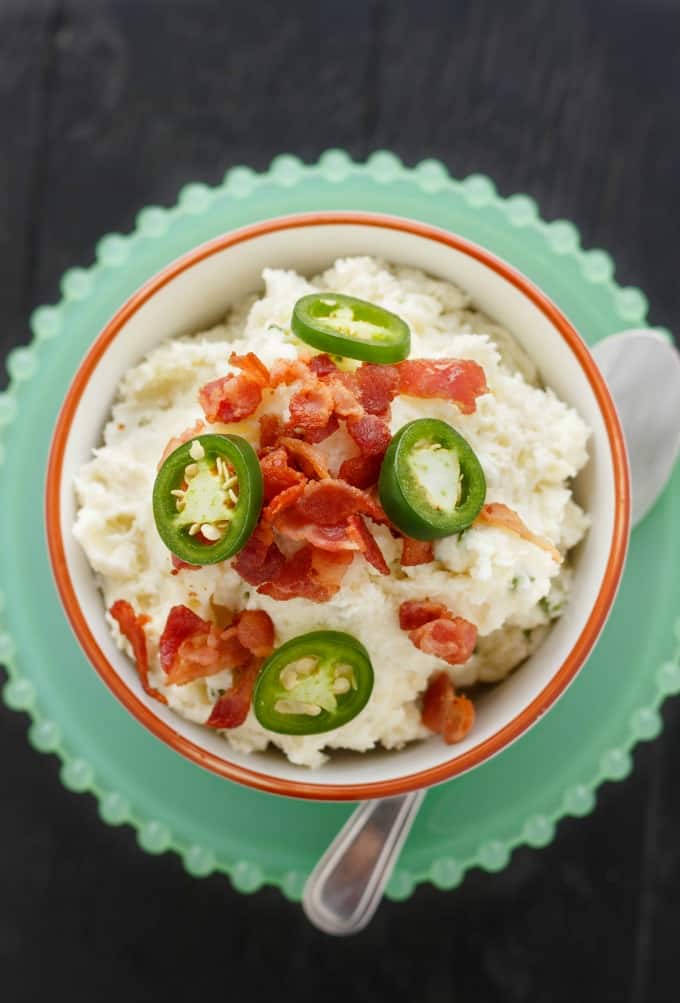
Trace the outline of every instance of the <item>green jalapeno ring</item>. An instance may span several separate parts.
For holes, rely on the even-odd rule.
[[[209,434],[196,436],[173,451],[162,464],[154,484],[152,501],[154,518],[159,535],[170,551],[186,563],[197,565],[217,563],[234,555],[244,546],[255,528],[262,507],[263,483],[260,465],[255,452],[246,440],[239,436]],[[215,538],[205,542],[204,532]]]
[[[294,307],[291,322],[292,331],[301,340],[320,351],[349,358],[376,363],[390,364],[407,359],[410,349],[410,329],[404,320],[395,314],[373,303],[340,293],[325,292],[306,295],[297,301]]]
[[[433,540],[460,532],[468,528],[480,512],[486,496],[486,481],[479,460],[469,444],[455,429],[441,420],[426,418],[413,421],[402,427],[390,442],[381,469],[379,484],[380,501],[387,515],[398,528],[411,537],[422,540]]]
[[[253,707],[256,718],[265,729],[281,734],[298,735],[318,734],[336,729],[356,717],[368,702],[373,688],[374,676],[368,652],[357,639],[343,632],[320,630],[295,637],[282,645],[266,660],[258,675],[253,695]]]

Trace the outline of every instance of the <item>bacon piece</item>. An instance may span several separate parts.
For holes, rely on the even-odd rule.
[[[343,551],[328,553],[307,543],[292,555],[276,577],[258,588],[258,592],[268,595],[277,600],[284,601],[295,598],[306,598],[314,602],[326,602],[339,590],[344,575],[353,557],[351,552]]]
[[[361,541],[361,550],[366,561],[378,570],[380,574],[389,575],[390,570],[380,549],[375,539],[369,530],[361,516],[356,515],[350,517],[349,522],[354,528]]]
[[[232,566],[245,581],[254,586],[270,580],[278,574],[284,565],[285,561],[283,555],[274,542],[274,536],[270,525],[261,521],[256,528],[246,544],[236,557]]]
[[[322,479],[329,478],[330,474],[323,456],[312,445],[289,436],[283,436],[278,442],[298,461],[303,470],[309,477]]]
[[[407,536],[403,536],[403,541],[402,552],[400,562],[403,567],[418,565],[431,562],[434,558],[433,545],[432,541],[422,541],[411,538]]]
[[[359,418],[364,414],[364,410],[358,398],[359,392],[355,375],[351,373],[339,373],[329,380],[328,385],[332,394],[334,411],[339,416],[345,419],[351,417]]]
[[[254,413],[260,405],[262,397],[262,387],[260,381],[249,374],[245,373],[238,375],[231,374],[217,379],[203,386],[199,392],[199,401],[209,422],[237,422]]]
[[[379,455],[366,456],[360,455],[343,461],[338,472],[338,478],[345,481],[349,484],[361,489],[367,489],[378,481],[383,457]]]
[[[171,608],[167,617],[165,626],[159,642],[159,656],[161,668],[167,674],[171,669],[181,645],[189,638],[194,635],[204,635],[210,633],[210,623],[204,620],[185,605],[176,605]]]
[[[144,626],[149,618],[145,616],[138,616],[129,602],[125,600],[116,600],[109,609],[110,615],[116,620],[121,633],[128,641],[132,648],[140,681],[145,692],[162,703],[167,704],[167,700],[162,693],[150,685],[148,675],[148,654]]]
[[[326,552],[355,551],[361,552],[367,561],[383,574],[389,574],[389,569],[376,541],[359,515],[351,515],[344,521],[336,524],[320,525],[311,520],[301,511],[297,503],[278,514],[274,519],[273,526],[276,532],[292,540],[302,541]]]
[[[215,703],[208,719],[205,723],[207,727],[218,729],[229,729],[237,727],[246,720],[251,703],[254,685],[261,666],[261,661],[253,658],[248,665],[234,670],[234,681],[232,685]]]
[[[423,724],[431,730],[442,735],[447,745],[461,741],[468,733],[474,724],[475,716],[474,706],[466,696],[456,695],[453,685],[446,672],[442,671],[431,677],[423,698],[421,717]]]
[[[273,523],[278,516],[287,509],[296,504],[303,493],[307,482],[305,478],[302,483],[293,485],[280,493],[264,508],[261,517],[263,523]]]
[[[501,503],[490,503],[484,505],[476,519],[475,524],[486,524],[509,531],[537,546],[550,554],[557,563],[562,563],[563,557],[551,541],[544,537],[535,534],[531,532],[515,511]]]
[[[365,411],[371,414],[385,417],[389,414],[391,402],[399,392],[400,379],[398,371],[393,365],[388,365],[364,363],[356,370],[355,375],[358,386],[360,402]]]
[[[275,362],[270,371],[270,379],[269,384],[273,389],[281,384],[289,385],[299,380],[303,380],[309,377],[309,372],[307,361],[303,358],[299,358],[292,360],[280,359]]]
[[[221,632],[214,625],[208,624],[208,632],[197,632],[186,638],[179,647],[167,674],[166,681],[168,685],[182,685],[214,675],[226,669],[235,669],[246,665],[252,657],[251,652],[240,643],[237,626],[232,626]]]
[[[326,428],[333,413],[334,403],[333,395],[327,385],[315,378],[306,380],[302,387],[292,395],[289,402],[290,418],[290,427],[297,430],[314,432]]]
[[[275,496],[294,485],[307,482],[304,474],[289,465],[289,455],[284,448],[279,447],[259,458],[262,472],[264,485],[264,498],[266,502],[271,501]]]
[[[406,600],[400,604],[399,613],[399,622],[402,630],[412,630],[436,619],[452,616],[443,604],[426,599],[424,600]]]
[[[261,657],[266,657],[272,653],[274,646],[274,625],[269,615],[263,610],[244,610],[240,615],[237,625],[237,636],[240,643],[254,655]]]
[[[180,559],[173,554],[171,554],[172,571],[170,572],[174,577],[182,570],[200,570],[201,566],[193,565],[186,562]]]
[[[168,442],[159,461],[157,469],[159,469],[170,454],[182,445],[201,434],[205,429],[205,424],[202,420],[198,419],[192,427],[186,429],[178,436],[171,438]]]
[[[214,675],[226,669],[241,669],[251,661],[253,655],[269,655],[273,649],[274,630],[272,621],[265,611],[245,611],[240,614],[235,625],[222,629],[198,616],[185,606],[179,605],[171,609],[160,641],[159,650],[161,665],[166,673],[166,680],[169,685],[183,685],[198,679]]]
[[[280,417],[274,414],[269,413],[260,416],[259,420],[260,428],[260,446],[262,450],[276,445],[279,437],[283,434],[285,426]]]
[[[477,363],[470,360],[446,359],[433,360],[413,359],[395,364],[399,377],[399,388],[401,393],[421,398],[439,398],[451,401],[457,404],[463,414],[475,412],[477,397],[487,392],[487,387],[484,371]]]
[[[276,532],[292,540],[301,541],[312,544],[320,549],[334,552],[342,550],[357,551],[362,550],[362,542],[359,534],[353,525],[349,522],[326,526],[320,526],[310,521],[300,513],[295,505],[276,515],[272,525]]]
[[[463,664],[473,653],[477,636],[477,629],[475,625],[460,617],[453,617],[449,614],[445,617],[431,620],[409,632],[409,638],[415,646],[426,653],[434,655],[452,665]]]
[[[158,646],[160,666],[165,673],[165,682],[170,686],[183,686],[196,680],[245,664],[251,656],[249,651],[240,643],[236,626],[222,631],[213,624],[199,616],[186,606],[174,606],[168,614]]]
[[[347,431],[358,446],[363,454],[369,456],[378,456],[383,457],[392,437],[389,427],[384,420],[372,414],[364,413],[360,418],[351,417],[347,419]]]
[[[392,535],[396,537],[401,534],[392,523],[386,514],[379,499],[377,484],[363,493],[368,497],[373,510],[369,515],[375,522],[386,525],[390,528]]]
[[[230,364],[240,369],[252,378],[263,388],[268,387],[270,380],[270,375],[268,369],[254,353],[250,352],[242,356],[232,352],[229,359]]]
[[[311,444],[316,444],[326,439],[337,430],[339,426],[339,422],[335,414],[332,413],[326,424],[322,427],[313,429],[309,428],[304,428],[301,433],[305,441]]]
[[[377,502],[368,494],[339,479],[329,478],[319,482],[309,482],[297,504],[300,512],[310,521],[318,525],[334,525],[346,521],[352,514],[362,514],[367,515],[379,522],[385,519],[384,513]]]
[[[335,374],[339,371],[337,366],[328,353],[322,353],[312,357],[309,363],[309,368],[312,373],[320,378]]]

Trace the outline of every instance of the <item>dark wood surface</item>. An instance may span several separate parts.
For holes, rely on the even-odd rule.
[[[458,177],[475,170],[493,175],[502,193],[525,191],[537,199],[545,217],[574,219],[588,245],[612,251],[620,282],[642,287],[650,297],[652,322],[679,329],[680,0],[363,2],[351,0],[230,4],[220,0],[0,0],[0,353],[28,339],[27,315],[34,306],[57,299],[59,276],[70,265],[89,264],[99,235],[131,228],[136,211],[147,203],[170,204],[188,179],[215,183],[236,162],[263,168],[278,151],[315,159],[325,147],[342,146],[361,159],[376,148],[391,148],[408,163],[439,156]],[[29,750],[26,718],[0,707],[0,998],[10,1003],[50,1000],[120,1001],[262,999],[286,992],[303,1001],[571,1001],[677,1001],[677,940],[680,917],[680,799],[676,765],[680,759],[680,702],[667,702],[663,737],[635,750],[635,773],[623,783],[604,785],[591,818],[561,822],[554,844],[542,851],[518,850],[503,874],[470,873],[458,891],[445,895],[423,885],[406,904],[386,903],[369,931],[349,941],[331,941],[309,928],[299,910],[270,888],[242,898],[219,876],[193,881],[174,856],[149,857],[140,852],[130,829],[109,829],[99,821],[92,798],[68,794],[59,783],[57,762]]]

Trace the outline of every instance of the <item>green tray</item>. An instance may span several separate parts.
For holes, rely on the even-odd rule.
[[[71,790],[94,793],[104,822],[135,826],[140,846],[150,853],[178,851],[191,875],[227,872],[238,891],[251,892],[267,881],[298,900],[307,874],[353,806],[296,801],[255,792],[203,771],[154,739],[117,703],[85,659],[66,622],[52,581],[42,529],[44,466],[55,417],[74,370],[98,331],[127,296],[164,265],[200,242],[255,220],[302,210],[366,209],[412,217],[458,232],[509,260],[548,292],[590,342],[645,321],[646,301],[641,291],[616,287],[611,258],[600,250],[581,251],[577,229],[567,221],[542,222],[532,199],[522,195],[499,199],[490,180],[478,175],[454,181],[439,162],[430,160],[408,170],[389,152],[375,153],[366,164],[355,164],[341,151],[328,151],[311,167],[290,156],[279,156],[264,175],[243,167],[231,169],[217,189],[194,183],[182,189],[176,208],[144,208],[132,235],[106,235],[96,247],[97,263],[88,269],[72,269],[63,277],[61,303],[36,310],[31,319],[33,345],[14,349],[7,359],[11,387],[0,395],[0,458],[3,519],[0,523],[0,659],[10,675],[3,694],[7,706],[31,714],[30,740],[35,749],[61,757],[63,783]],[[634,534],[623,583],[608,625],[583,671],[555,708],[522,739],[490,763],[430,791],[387,890],[392,899],[405,899],[419,881],[430,880],[441,888],[454,888],[472,865],[499,871],[517,844],[547,845],[561,816],[589,814],[600,782],[624,777],[631,771],[631,746],[660,733],[659,705],[666,694],[680,691],[678,572],[680,477],[677,471],[663,498]]]

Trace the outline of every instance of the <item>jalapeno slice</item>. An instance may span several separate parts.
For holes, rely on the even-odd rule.
[[[325,292],[307,295],[298,300],[293,309],[291,327],[296,336],[313,347],[330,354],[377,363],[393,363],[406,359],[410,350],[410,328],[400,317],[370,302],[340,293]]]
[[[390,442],[381,469],[379,481],[379,495],[384,510],[397,527],[411,537],[422,540],[432,540],[460,532],[470,526],[482,508],[486,493],[485,477],[477,456],[464,438],[448,424],[440,420],[427,418],[413,421],[402,427]]]
[[[255,452],[246,440],[239,436],[209,434],[198,436],[180,446],[169,455],[158,472],[153,489],[153,513],[158,532],[168,549],[185,563],[197,565],[211,564],[231,557],[244,546],[256,525],[262,505],[263,483],[260,465]]]
[[[261,725],[268,730],[288,735],[312,735],[334,730],[354,718],[365,706],[372,692],[374,678],[372,666],[367,651],[359,641],[347,633],[321,630],[296,637],[280,646],[264,664],[258,676],[253,697],[254,712]]]

